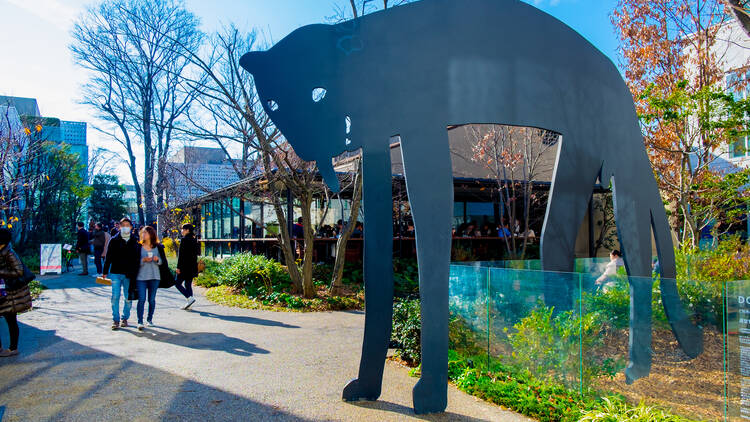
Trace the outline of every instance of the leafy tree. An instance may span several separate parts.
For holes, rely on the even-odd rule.
[[[108,222],[114,220],[118,220],[127,213],[126,201],[123,198],[126,191],[125,187],[119,184],[118,176],[99,174],[94,177],[89,208],[89,217],[100,222]]]
[[[723,58],[718,43],[719,32],[730,18],[725,5],[721,0],[620,0],[611,18],[618,33],[626,80],[635,98],[637,110],[642,119],[646,148],[654,168],[661,192],[669,207],[672,227],[681,235],[680,240],[683,245],[696,246],[701,230],[721,218],[731,218],[722,227],[729,228],[734,216],[729,210],[743,208],[748,196],[738,189],[747,177],[747,170],[729,178],[726,174],[739,169],[718,170],[716,161],[720,154],[740,136],[746,136],[747,102],[724,92],[721,86],[724,81]]]
[[[69,145],[45,141],[40,146],[41,153],[28,169],[30,177],[24,193],[27,206],[24,210],[22,220],[28,224],[25,228],[23,246],[35,246],[41,243],[59,243],[72,241],[74,223],[80,219],[86,201],[93,189],[85,184],[85,164],[81,162],[78,154],[71,152]]]

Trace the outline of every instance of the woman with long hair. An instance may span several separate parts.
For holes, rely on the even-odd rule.
[[[32,301],[28,284],[24,279],[24,267],[18,256],[13,250],[11,244],[12,234],[7,228],[0,228],[0,314],[6,321],[9,329],[10,339],[9,349],[0,349],[0,357],[6,357],[18,355],[19,327],[17,320],[17,314],[31,308]]]
[[[146,226],[140,229],[140,241],[139,250],[140,264],[136,280],[136,285],[138,293],[137,315],[138,319],[138,330],[144,330],[143,319],[144,310],[146,300],[148,300],[148,315],[146,321],[149,326],[153,326],[153,317],[156,306],[156,295],[161,280],[170,276],[166,256],[163,245],[160,244],[155,229],[149,226]]]

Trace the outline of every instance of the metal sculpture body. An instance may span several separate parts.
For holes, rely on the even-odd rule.
[[[330,160],[343,152],[362,148],[364,179],[366,321],[359,376],[343,389],[344,400],[377,399],[381,392],[384,363],[390,338],[393,294],[392,267],[392,210],[390,137],[400,135],[408,194],[416,231],[422,313],[422,375],[412,394],[416,413],[443,411],[447,405],[448,284],[453,208],[453,184],[447,126],[474,123],[493,123],[550,129],[562,134],[542,236],[542,258],[544,270],[573,271],[575,240],[596,180],[613,184],[618,233],[626,263],[631,280],[630,360],[626,372],[629,381],[648,375],[651,363],[651,231],[653,227],[663,278],[675,278],[675,260],[665,212],[645,150],[632,96],[614,64],[570,27],[529,5],[516,0],[424,0],[336,25],[311,25],[298,29],[265,52],[251,52],[242,57],[240,65],[253,74],[257,90],[266,112],[303,160],[315,161],[325,181],[334,190],[340,189]],[[702,334],[683,313],[673,280],[660,284],[668,317],[679,342],[690,357],[700,354]]]

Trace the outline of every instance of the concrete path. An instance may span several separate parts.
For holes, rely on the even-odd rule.
[[[450,387],[448,412],[438,415],[416,416],[411,409],[411,390],[417,379],[409,377],[405,369],[389,361],[386,366],[383,394],[378,402],[345,403],[341,401],[341,388],[356,374],[364,319],[361,312],[311,313],[279,313],[228,308],[213,304],[201,296],[190,312],[179,310],[184,300],[175,289],[160,290],[157,296],[156,327],[142,332],[130,328],[114,332],[110,330],[110,288],[96,285],[92,278],[67,275],[42,278],[49,288],[35,304],[35,311],[19,316],[21,327],[20,357],[0,359],[0,421],[61,420],[72,421],[137,420],[358,421],[423,420],[446,421],[521,421],[522,417],[476,399]],[[6,325],[0,321],[0,335],[6,348],[8,339]],[[134,305],[130,323],[136,322]]]

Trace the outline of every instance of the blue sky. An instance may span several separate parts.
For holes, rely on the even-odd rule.
[[[70,41],[69,31],[73,21],[92,0],[0,0],[0,44],[2,61],[0,67],[0,95],[11,95],[38,98],[42,114],[68,120],[76,120],[96,124],[90,110],[78,104],[80,86],[86,79],[86,74],[74,64],[67,47]],[[201,18],[204,31],[211,31],[226,23],[234,23],[241,28],[258,28],[277,41],[293,30],[303,25],[322,22],[333,13],[336,4],[343,5],[349,1],[338,0],[185,0],[188,8]],[[616,52],[617,43],[609,17],[617,0],[525,0],[571,26],[617,63]],[[109,141],[90,129],[88,144],[116,149]],[[129,182],[129,178],[122,178],[128,173],[123,169],[118,172],[123,182]]]

